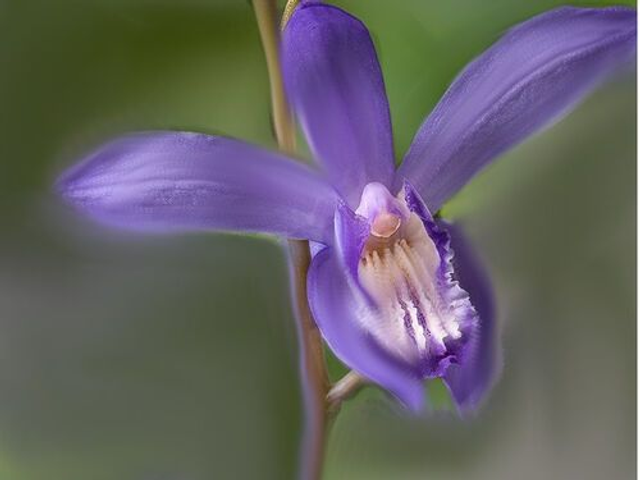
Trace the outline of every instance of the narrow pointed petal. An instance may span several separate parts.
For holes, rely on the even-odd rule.
[[[330,247],[323,250],[314,257],[308,276],[308,296],[311,309],[317,324],[325,340],[339,359],[352,369],[388,390],[412,410],[419,411],[423,405],[423,383],[413,370],[402,364],[385,353],[362,327],[357,317],[376,315],[349,280],[348,275],[334,250]]]
[[[451,245],[455,253],[453,260],[456,276],[461,285],[469,294],[472,302],[479,315],[479,327],[470,340],[467,348],[459,364],[450,366],[444,378],[460,413],[473,412],[482,402],[496,381],[502,366],[502,358],[497,329],[494,299],[489,277],[464,236],[460,226],[446,224],[451,240]]]
[[[628,8],[618,7],[596,9],[563,7],[538,16],[512,29],[498,42],[464,69],[420,128],[399,170],[395,187],[400,187],[407,178],[417,189],[431,210],[435,211],[495,157],[564,114],[599,83],[621,67],[632,63],[636,53],[636,11]]]
[[[68,170],[58,181],[57,190],[68,202],[99,222],[127,229],[156,232],[182,230],[262,232],[326,242],[333,241],[333,215],[338,199],[335,190],[311,170],[283,156],[232,139],[185,132],[149,132],[122,137],[106,144],[86,157],[82,162]]]
[[[358,19],[335,7],[319,3],[307,3],[297,9],[288,23],[283,35],[282,56],[285,83],[289,99],[315,156],[324,166],[331,180],[352,207],[356,205],[362,190],[367,183],[376,181],[388,186],[393,178],[394,158],[389,108],[381,72],[374,46],[366,28]]]

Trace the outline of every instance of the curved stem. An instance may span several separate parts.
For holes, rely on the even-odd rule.
[[[330,384],[327,372],[321,336],[313,319],[308,305],[306,284],[307,274],[311,259],[308,241],[289,240],[288,247],[291,266],[291,280],[292,292],[295,304],[300,354],[300,369],[303,386],[303,397],[305,412],[305,428],[301,451],[300,478],[304,480],[320,480],[324,461],[325,449],[329,426],[329,416],[326,399]],[[279,31],[277,27],[276,0],[253,0],[254,8],[266,58],[270,81],[274,128],[280,149],[288,153],[295,153],[295,132],[294,125],[285,96],[279,56]],[[283,27],[298,2],[289,3]]]
[[[304,480],[317,480],[321,478],[325,454],[325,449],[330,426],[330,417],[326,401],[326,397],[330,388],[330,384],[327,372],[321,335],[313,319],[308,305],[306,283],[307,272],[310,262],[309,242],[290,239],[288,243],[291,266],[291,276],[293,295],[295,303],[300,354],[300,371],[303,390],[303,399],[305,410],[305,429],[301,448],[300,471],[300,478]]]
[[[280,149],[287,153],[295,153],[295,130],[293,121],[285,95],[280,63],[279,42],[279,30],[277,26],[277,9],[275,0],[252,0],[266,60],[270,83],[270,90],[273,115],[273,120],[276,137]],[[295,4],[291,9],[290,16]]]
[[[332,386],[327,394],[326,400],[329,413],[333,415],[337,414],[343,402],[350,398],[354,395],[366,384],[367,380],[355,371],[350,371]]]

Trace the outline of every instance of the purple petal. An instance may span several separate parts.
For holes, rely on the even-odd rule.
[[[619,7],[592,9],[564,7],[538,16],[512,29],[496,44],[465,68],[420,128],[398,172],[395,186],[400,187],[405,177],[414,184],[431,210],[435,211],[496,156],[565,113],[608,75],[634,59],[636,48],[636,10]]]
[[[324,338],[337,357],[349,367],[388,390],[402,401],[409,408],[418,412],[423,407],[423,387],[421,379],[410,369],[388,356],[376,343],[373,339],[360,325],[356,316],[375,315],[357,289],[349,282],[347,273],[333,249],[326,248],[315,256],[312,262],[308,277],[308,295],[310,306],[316,322]]]
[[[310,3],[299,7],[288,23],[283,35],[282,56],[285,83],[289,99],[301,124],[314,155],[325,167],[332,182],[353,208],[357,204],[361,191],[368,182],[376,181],[388,186],[393,178],[394,160],[390,115],[382,75],[374,47],[366,27],[356,18],[333,6]]]
[[[445,225],[451,237],[451,244],[455,254],[453,259],[456,276],[461,285],[469,294],[472,302],[479,315],[479,328],[472,338],[459,365],[451,365],[444,379],[460,412],[464,413],[472,411],[478,407],[495,382],[502,365],[501,355],[496,322],[494,300],[491,285],[487,274],[465,238],[459,226],[453,225]]]
[[[337,252],[353,281],[358,282],[358,265],[360,261],[362,251],[366,242],[369,237],[370,228],[367,219],[355,213],[346,205],[341,203],[337,209],[335,215],[334,223],[335,235],[335,245]]]
[[[168,132],[135,134],[117,139],[101,147],[63,175],[57,185],[58,191],[67,201],[98,221],[123,228],[146,231],[199,230],[220,230],[271,233],[296,238],[306,238],[324,242],[332,242],[333,214],[338,200],[336,192],[314,172],[280,155],[231,139],[194,133]]]

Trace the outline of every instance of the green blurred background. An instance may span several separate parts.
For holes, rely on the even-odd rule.
[[[276,241],[228,235],[185,235],[174,237],[138,237],[104,230],[66,211],[50,193],[51,181],[77,156],[115,134],[140,129],[184,129],[222,133],[272,147],[266,68],[248,0],[0,0],[0,372],[0,480],[145,480],[286,479],[294,477],[301,420],[295,339],[284,254]],[[465,423],[445,414],[416,419],[408,417],[384,394],[370,387],[347,405],[337,423],[329,445],[326,479],[633,479],[636,447],[636,202],[636,78],[629,74],[609,83],[558,124],[505,155],[466,188],[444,211],[463,222],[495,281],[505,356],[504,376],[477,417]],[[362,18],[373,33],[387,82],[399,159],[415,131],[456,73],[510,26],[561,3],[549,0],[352,1],[335,2]],[[568,2],[594,6],[610,2]]]

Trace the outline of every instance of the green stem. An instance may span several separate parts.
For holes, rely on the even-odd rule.
[[[366,379],[354,371],[350,371],[332,386],[326,396],[327,408],[331,415],[336,415],[338,412],[343,402],[347,400],[353,396],[367,383]]]
[[[291,278],[296,314],[300,353],[300,365],[303,388],[305,415],[305,428],[301,451],[300,476],[303,480],[321,480],[330,420],[326,399],[330,386],[325,360],[321,335],[313,319],[308,305],[306,284],[307,274],[311,259],[308,241],[289,240],[288,246],[291,263]],[[279,31],[277,27],[276,0],[252,0],[266,58],[270,82],[274,127],[280,149],[292,155],[295,151],[295,130],[284,92],[279,53]],[[285,12],[283,27],[297,3],[290,1]]]
[[[279,30],[277,26],[277,9],[275,0],[253,0],[254,9],[264,50],[270,83],[270,90],[274,125],[276,136],[280,149],[287,153],[293,154],[295,150],[295,128],[285,94],[281,70],[279,48]]]
[[[300,479],[305,480],[320,480],[322,475],[326,445],[331,424],[331,416],[326,402],[326,398],[330,388],[330,384],[327,372],[321,335],[313,319],[308,305],[306,283],[307,273],[311,258],[307,241],[289,240],[288,246],[291,263],[292,286],[295,303],[300,354],[300,371],[303,390],[303,402],[305,410],[305,429],[300,452]]]

